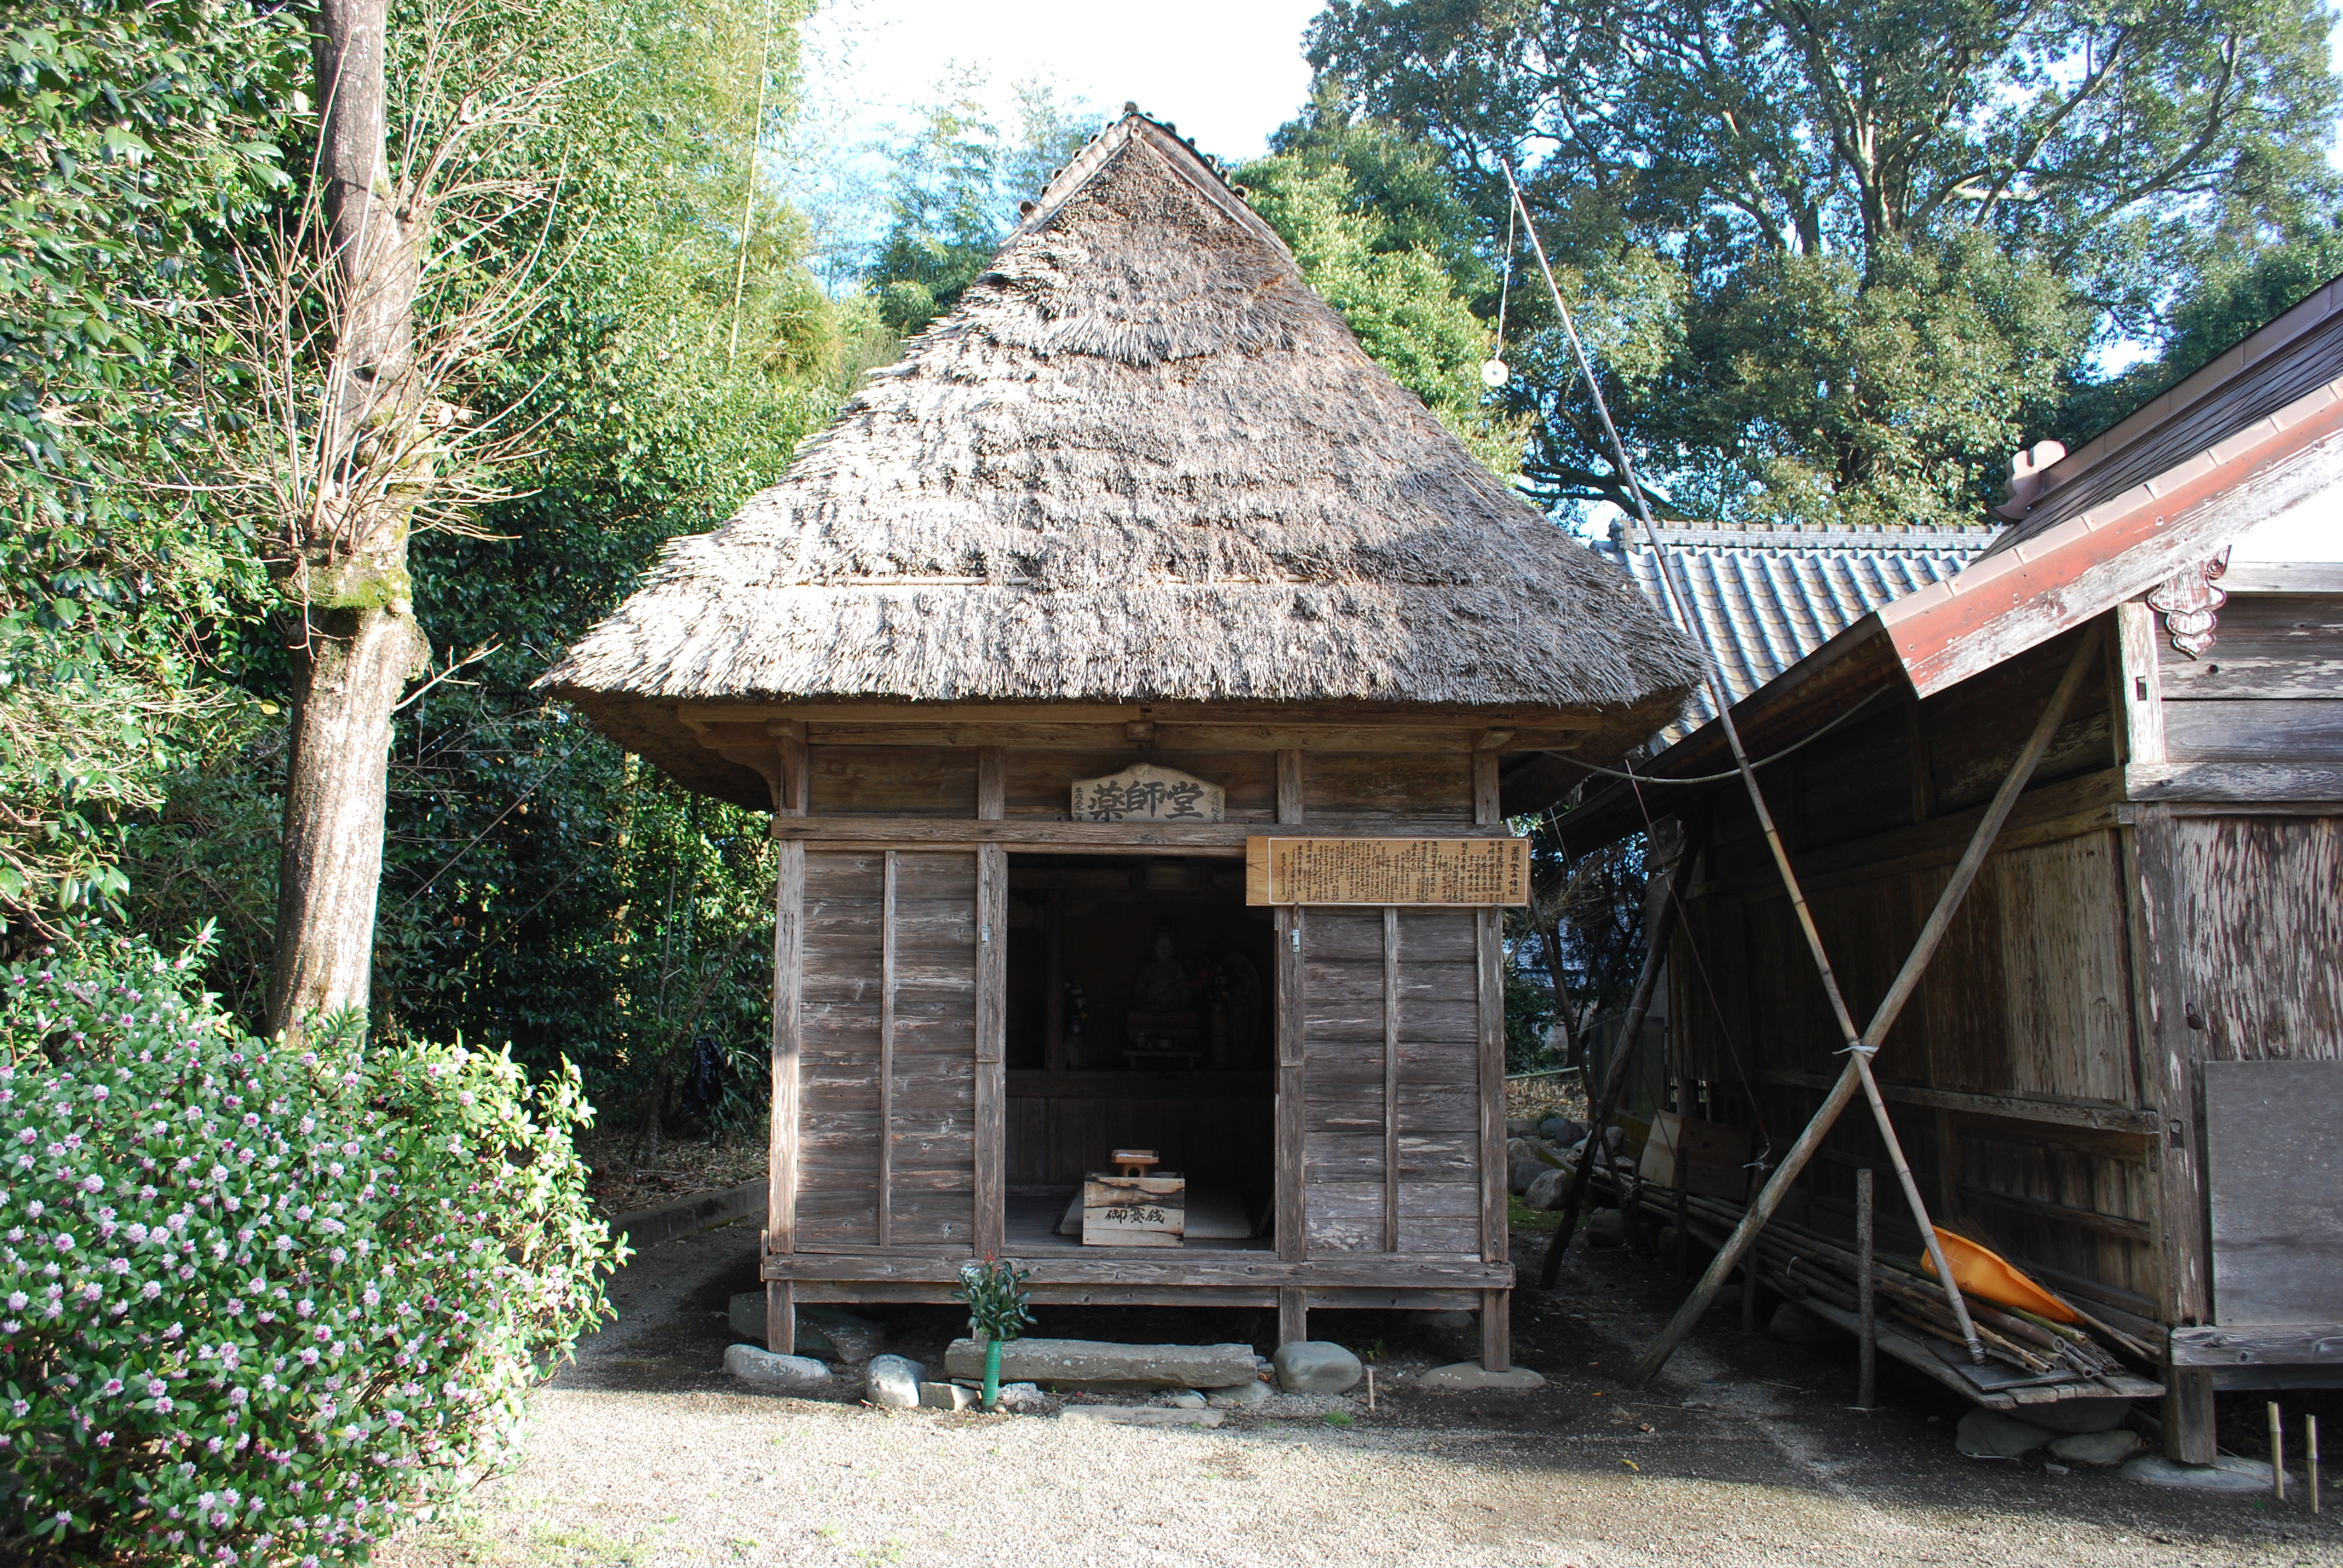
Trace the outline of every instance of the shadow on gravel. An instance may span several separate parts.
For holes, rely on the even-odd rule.
[[[1737,1311],[1719,1310],[1650,1391],[1623,1388],[1618,1381],[1688,1287],[1649,1253],[1574,1247],[1554,1297],[1524,1288],[1513,1303],[1515,1361],[1545,1375],[1546,1387],[1528,1393],[1433,1393],[1412,1386],[1407,1373],[1478,1356],[1477,1330],[1440,1327],[1422,1312],[1322,1311],[1311,1314],[1312,1337],[1342,1342],[1380,1370],[1377,1410],[1354,1402],[1347,1426],[1306,1423],[1311,1442],[1399,1443],[1435,1465],[1453,1461],[1522,1475],[1617,1479],[1619,1507],[1665,1510],[1675,1486],[1756,1487],[1858,1503],[1954,1527],[1982,1513],[2040,1531],[2046,1549],[2063,1531],[2081,1528],[2222,1550],[2292,1548],[2288,1560],[2343,1562],[2343,1495],[2315,1519],[2298,1502],[2166,1492],[2083,1467],[2058,1474],[2039,1459],[1978,1461],[1956,1453],[1952,1434],[1967,1404],[1891,1361],[1880,1363],[1878,1408],[1856,1412],[1854,1342],[1795,1345],[1739,1330]],[[586,1342],[556,1381],[563,1388],[749,1395],[721,1371],[732,1294],[759,1289],[755,1221],[650,1249],[611,1282],[620,1319]],[[1264,1355],[1274,1348],[1275,1313],[1265,1309],[1042,1306],[1034,1334],[1137,1342],[1248,1342]],[[966,1329],[955,1306],[870,1305],[854,1310],[886,1327],[888,1350],[940,1367],[945,1346]],[[2224,1446],[2261,1458],[2261,1396],[2223,1398]],[[2287,1395],[2291,1429],[2307,1411],[2343,1435],[2343,1397]],[[1222,1436],[1294,1435],[1295,1422],[1233,1419]],[[1534,1281],[1543,1237],[1517,1235],[1515,1262]],[[845,1374],[821,1402],[851,1406],[860,1399],[860,1379]],[[997,1420],[920,1412],[913,1420]]]

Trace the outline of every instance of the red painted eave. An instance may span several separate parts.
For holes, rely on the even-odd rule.
[[[1923,697],[1940,691],[2155,586],[2176,569],[2166,550],[2140,547],[2180,539],[2199,508],[2343,430],[2343,381],[2328,384],[2177,465],[2029,540],[1981,559],[1957,575],[1888,605],[1877,613],[1916,692]],[[2124,558],[2137,550],[2139,558],[2129,570]],[[2207,553],[2227,541],[2206,539]]]

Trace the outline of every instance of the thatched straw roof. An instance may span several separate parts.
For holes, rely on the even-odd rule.
[[[1060,174],[959,305],[858,394],[783,477],[717,531],[672,542],[640,589],[572,648],[543,681],[627,743],[661,757],[676,702],[899,699],[926,701],[1357,702],[1612,709],[1638,739],[1669,716],[1697,671],[1689,648],[1621,573],[1546,520],[1477,463],[1430,412],[1367,357],[1273,233],[1206,162],[1161,124],[1127,113]]]

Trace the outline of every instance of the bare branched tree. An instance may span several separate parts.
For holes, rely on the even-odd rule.
[[[487,395],[490,357],[538,307],[561,260],[548,251],[560,180],[537,173],[564,79],[537,66],[541,36],[528,15],[471,0],[428,0],[397,82],[387,80],[387,0],[321,0],[310,22],[319,124],[312,176],[282,223],[238,256],[243,288],[218,309],[238,414],[216,419],[222,481],[270,515],[284,627],[296,665],[277,920],[266,1010],[272,1030],[297,1030],[311,1014],[367,1005],[392,719],[407,684],[431,670],[432,652],[415,618],[407,557],[413,535],[432,529],[468,532],[478,508],[504,495],[496,478],[530,443],[518,399],[484,415],[465,405]]]

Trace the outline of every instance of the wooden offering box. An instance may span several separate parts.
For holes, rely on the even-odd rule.
[[[1084,1182],[1082,1240],[1085,1246],[1150,1247],[1182,1247],[1185,1215],[1185,1177],[1172,1173],[1128,1176],[1092,1172]]]

